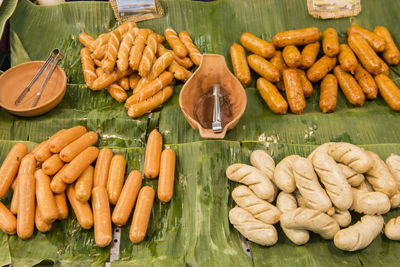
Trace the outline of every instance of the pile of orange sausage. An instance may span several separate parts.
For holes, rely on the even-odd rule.
[[[337,89],[339,84],[348,102],[355,106],[362,106],[366,99],[376,99],[378,92],[393,110],[400,111],[400,90],[389,77],[389,65],[398,65],[400,60],[400,53],[386,27],[378,26],[372,32],[354,24],[347,31],[347,44],[340,44],[336,30],[332,28],[326,28],[322,35],[322,48],[324,55],[317,60],[320,49],[320,42],[321,32],[315,27],[288,31],[277,33],[272,39],[272,44],[247,32],[242,34],[240,41],[243,47],[235,42],[230,48],[231,58],[235,75],[245,87],[251,83],[251,76],[249,67],[261,76],[257,81],[257,88],[270,109],[277,114],[286,114],[288,106],[293,114],[301,114],[306,106],[305,98],[310,97],[313,93],[313,83],[320,82],[320,91],[319,106],[324,113],[333,112],[337,103]],[[246,58],[244,47],[254,54]],[[285,91],[286,100],[278,90]],[[298,47],[303,47],[301,53]]]
[[[140,29],[132,22],[128,22],[119,26],[111,32],[102,34],[96,39],[85,33],[79,34],[79,40],[85,47],[81,49],[82,68],[86,84],[89,88],[95,91],[106,89],[113,98],[119,102],[124,103],[130,117],[139,117],[153,110],[168,100],[173,92],[172,85],[175,80],[185,81],[193,74],[188,69],[195,65],[199,66],[201,59],[201,54],[186,31],[182,31],[178,35],[173,29],[169,28],[164,31],[164,37],[148,29]],[[172,51],[163,46],[165,38]]]
[[[140,172],[135,170],[130,173],[124,182],[126,163],[124,156],[118,154],[114,155],[110,148],[99,149],[94,146],[98,139],[96,132],[88,132],[84,126],[77,126],[69,129],[63,129],[28,152],[28,147],[23,143],[18,143],[13,146],[0,168],[0,198],[4,197],[11,187],[13,194],[10,210],[0,202],[0,229],[7,234],[17,234],[20,239],[28,239],[33,235],[35,226],[38,231],[43,232],[49,231],[56,220],[62,220],[68,218],[68,211],[67,198],[82,228],[87,229],[94,227],[95,241],[97,246],[103,247],[109,245],[112,239],[112,223],[118,226],[126,225],[136,201],[129,237],[131,241],[135,243],[141,242],[145,237],[155,195],[154,189],[149,186],[142,187],[142,176]],[[162,135],[155,129],[149,136],[146,152],[144,173],[147,178],[154,178],[159,176],[158,197],[160,201],[167,202],[171,200],[173,191],[175,164],[175,152],[169,148],[162,151]],[[111,216],[110,205],[116,205]],[[90,164],[95,163],[95,168]]]

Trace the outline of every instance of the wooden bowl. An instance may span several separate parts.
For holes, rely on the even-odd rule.
[[[247,102],[247,97],[244,88],[237,78],[227,68],[224,56],[215,54],[203,54],[200,66],[185,84],[180,92],[179,101],[181,109],[186,119],[193,129],[198,129],[201,137],[206,138],[222,139],[225,137],[227,130],[234,128],[238,123],[245,110]],[[211,91],[214,84],[219,83],[221,87],[227,92],[232,107],[233,119],[223,129],[222,133],[214,133],[212,129],[204,129],[195,118],[193,113],[196,101],[203,95]]]
[[[14,115],[26,117],[32,117],[41,115],[51,110],[60,103],[66,91],[67,78],[65,72],[61,67],[57,66],[54,71],[47,84],[36,107],[30,108],[35,95],[39,90],[48,72],[49,66],[32,87],[29,92],[18,106],[15,105],[15,101],[21,93],[27,86],[35,75],[46,61],[33,61],[20,64],[4,72],[0,77],[0,106]]]

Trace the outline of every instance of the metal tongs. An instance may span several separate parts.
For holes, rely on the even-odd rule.
[[[18,97],[15,102],[15,105],[18,106],[29,92],[31,88],[48,67],[50,64],[50,68],[45,79],[42,84],[40,88],[36,94],[31,106],[32,108],[36,106],[38,103],[47,83],[48,82],[58,63],[63,57],[63,55],[60,51],[59,49],[54,49],[51,53],[49,57],[41,68],[36,74],[34,77],[28,85]]]
[[[218,84],[214,84],[213,87],[214,104],[213,113],[213,117],[212,128],[213,132],[219,133],[217,132],[222,132],[222,125],[221,118],[220,103],[219,98],[221,97],[220,92],[220,85]]]

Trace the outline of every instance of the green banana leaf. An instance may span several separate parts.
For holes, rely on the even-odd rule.
[[[16,7],[18,2],[17,0],[3,0],[1,5],[0,6],[0,36],[2,36],[5,25],[7,21],[11,16],[15,10]]]
[[[235,162],[249,162],[249,154],[254,149],[266,149],[277,162],[289,154],[308,155],[317,145],[330,141],[348,141],[376,152],[385,159],[391,152],[400,153],[398,114],[392,111],[381,98],[368,102],[361,108],[355,108],[347,103],[342,93],[339,94],[337,108],[333,114],[322,114],[318,107],[318,85],[314,85],[315,95],[307,101],[307,107],[303,115],[273,115],[255,89],[255,74],[251,86],[246,89],[248,103],[247,108],[238,126],[229,132],[224,141],[206,141],[201,139],[197,131],[191,129],[180,111],[178,99],[181,84],[174,87],[175,93],[165,106],[152,113],[150,120],[145,116],[138,119],[129,119],[123,106],[115,101],[105,92],[92,92],[84,85],[80,63],[78,34],[83,31],[95,36],[114,27],[115,22],[109,3],[89,2],[69,3],[45,7],[35,6],[27,0],[22,0],[11,19],[10,45],[13,66],[31,60],[45,60],[52,48],[59,47],[66,55],[61,64],[68,76],[67,93],[60,105],[48,114],[35,118],[19,118],[0,110],[0,160],[5,157],[10,147],[18,140],[27,142],[31,147],[49,137],[59,129],[81,124],[99,133],[99,147],[111,147],[115,153],[122,153],[127,157],[127,170],[142,169],[146,134],[158,126],[166,144],[177,152],[177,161],[173,201],[164,205],[155,199],[146,239],[141,244],[132,244],[129,240],[130,219],[122,229],[120,260],[112,265],[155,266],[195,265],[230,266],[286,266],[312,266],[329,265],[370,266],[396,264],[399,243],[380,236],[364,251],[351,253],[342,252],[335,248],[332,241],[325,241],[314,234],[307,245],[298,247],[290,243],[279,229],[279,243],[273,247],[261,247],[251,243],[252,261],[242,250],[238,233],[228,222],[228,211],[234,204],[228,193],[237,185],[225,178],[225,168]],[[377,25],[387,26],[396,42],[400,44],[400,27],[396,20],[400,4],[395,0],[380,1],[362,0],[363,10],[357,18],[321,21],[308,16],[305,0],[220,0],[208,3],[186,0],[162,0],[162,4],[166,14],[163,18],[138,23],[139,27],[148,27],[159,33],[169,26],[178,31],[187,30],[202,53],[223,53],[230,69],[229,46],[238,41],[241,33],[248,31],[268,40],[278,31],[305,27],[316,26],[323,30],[329,26],[338,30],[340,39],[344,42],[346,29],[354,22],[372,30]],[[48,234],[38,233],[26,242],[19,239],[0,234],[0,264],[33,265],[46,260],[56,265],[102,264],[108,260],[109,248],[100,249],[93,245],[93,232],[81,230],[72,214],[68,220],[56,223]],[[391,68],[391,76],[398,85],[400,68]],[[157,188],[157,180],[144,179],[143,183]],[[385,219],[399,215],[398,210],[385,215]],[[1,200],[9,205],[10,195]],[[33,253],[40,246],[40,252]]]

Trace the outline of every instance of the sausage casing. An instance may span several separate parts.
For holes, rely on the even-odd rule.
[[[123,187],[119,198],[112,215],[112,222],[116,225],[121,226],[126,224],[130,215],[134,205],[140,188],[142,183],[142,176],[140,172],[135,170],[129,174]]]
[[[108,246],[111,241],[112,237],[112,231],[110,209],[109,202],[106,187],[101,186],[93,188],[92,193],[92,201],[94,224],[94,230],[96,246],[103,247]]]
[[[249,64],[249,65],[252,69],[263,77],[271,82],[279,82],[280,80],[280,75],[279,71],[275,66],[265,59],[257,55],[251,55],[246,58]]]
[[[354,33],[348,36],[348,43],[351,48],[357,56],[359,60],[366,70],[375,75],[380,73],[382,68],[382,61],[368,43],[361,35],[357,33]]]
[[[240,40],[241,43],[245,48],[253,53],[265,58],[270,58],[274,55],[275,51],[275,49],[274,45],[266,41],[259,38],[254,35],[247,32],[246,32],[241,35]]]
[[[303,90],[301,81],[298,73],[296,69],[289,68],[285,68],[283,72],[283,77],[285,86],[285,90],[288,103],[291,111],[295,114],[301,114],[305,108],[306,106]]]
[[[145,159],[144,168],[144,173],[146,178],[155,178],[159,175],[160,162],[162,147],[162,138],[161,134],[156,130],[158,129],[155,129],[149,134],[146,147]]]
[[[91,146],[86,149],[73,159],[64,170],[62,178],[65,183],[71,183],[75,181],[84,171],[92,162],[96,160],[97,157],[99,152],[98,148]]]
[[[135,209],[129,234],[129,239],[130,237],[131,242],[136,243],[142,242],[146,234],[151,213],[153,203],[155,194],[153,187],[145,186],[140,190]]]
[[[88,147],[95,144],[97,142],[98,138],[97,134],[94,132],[88,132],[83,135],[65,147],[60,151],[59,155],[62,161],[66,162],[70,162],[71,161],[81,152]]]
[[[175,152],[171,149],[168,148],[163,151],[161,155],[160,167],[160,171],[158,185],[158,192],[157,190],[158,199],[162,202],[168,202],[172,199],[174,185],[175,167],[176,157]]]
[[[317,82],[324,78],[326,74],[330,72],[335,66],[337,62],[337,61],[336,57],[333,57],[323,56],[316,62],[307,70],[307,75],[308,79],[312,82]]]
[[[334,68],[334,73],[343,92],[347,100],[353,105],[357,106],[361,106],[364,104],[365,100],[365,96],[362,90],[352,75],[346,72],[339,65]]]
[[[364,69],[361,65],[358,65],[356,69],[355,68],[355,72],[354,76],[364,93],[368,99],[374,99],[377,97],[378,89],[374,79],[371,74]]]
[[[375,76],[375,80],[379,90],[379,93],[390,107],[394,110],[396,111],[400,111],[400,91],[399,89],[393,81],[387,76],[383,74],[380,74]]]
[[[66,191],[69,202],[72,208],[73,209],[77,219],[82,228],[86,229],[90,229],[93,225],[93,214],[90,206],[88,202],[84,203],[79,202],[76,198],[75,192],[74,185],[69,185]]]
[[[66,219],[68,216],[69,211],[68,210],[68,205],[66,199],[65,192],[62,192],[62,193],[54,195],[56,202],[58,213],[58,218],[56,219],[61,220]]]
[[[54,175],[51,181],[50,186],[52,191],[56,194],[57,194],[61,193],[65,191],[67,187],[67,185],[63,180],[63,173],[68,164],[65,164],[58,172],[58,173]]]
[[[4,204],[0,202],[0,229],[5,233],[11,235],[16,233],[17,225],[17,220],[13,214],[10,211]]]
[[[339,54],[340,49],[339,48],[339,44],[337,31],[333,28],[327,28],[323,33],[322,45],[325,55],[330,56],[328,57],[333,57]]]
[[[44,162],[43,161],[42,168],[43,172],[47,175],[52,175],[56,173],[62,168],[64,164],[61,159],[60,160],[59,154],[53,154],[53,155]]]
[[[386,44],[385,39],[381,37],[375,33],[367,30],[364,28],[357,25],[352,25],[354,26],[349,27],[346,34],[350,35],[356,33],[362,36],[376,52],[381,52],[385,50]]]
[[[311,97],[313,93],[313,87],[311,83],[308,79],[304,70],[298,69],[297,70],[297,71],[299,75],[301,82],[304,95],[305,98]]]
[[[116,204],[118,200],[123,186],[126,163],[125,159],[123,155],[117,154],[119,155],[114,155],[111,161],[109,172],[108,180],[107,183],[107,187],[108,197],[111,204],[114,205]]]
[[[17,143],[12,147],[4,161],[0,169],[0,198],[4,197],[8,191],[13,181],[16,177],[20,163],[22,159],[28,152],[28,147],[23,143]]]
[[[338,83],[336,77],[332,74],[327,74],[321,82],[320,87],[320,93],[319,106],[323,113],[333,112],[336,106],[337,102],[337,91]]]
[[[318,41],[321,36],[321,33],[318,28],[314,27],[309,27],[311,28],[307,28],[295,30],[291,30],[277,33],[272,39],[272,42],[275,47],[280,48],[290,45],[301,46],[299,45],[304,45]]]
[[[75,185],[75,191],[77,200],[83,203],[87,202],[89,199],[91,195],[93,180],[93,168],[90,164],[80,176],[76,182]]]
[[[358,65],[358,62],[356,57],[350,47],[346,44],[341,44],[340,47],[340,52],[338,58],[339,63],[344,70],[353,74],[355,70]]]
[[[93,187],[102,186],[106,187],[107,185],[108,175],[112,157],[113,157],[113,152],[108,148],[104,148],[100,150],[96,163],[94,173]]]
[[[282,75],[283,70],[285,66],[285,64],[282,56],[282,52],[280,51],[276,51],[274,55],[270,60],[270,63],[276,67],[279,71],[280,74]]]
[[[299,51],[296,46],[290,45],[288,46],[286,46],[283,50],[282,55],[285,62],[288,67],[295,68],[299,66],[301,61],[301,55]]]
[[[309,44],[304,47],[301,53],[301,58],[299,68],[303,69],[307,69],[311,67],[315,62],[317,58],[320,48],[320,44],[317,40],[316,42],[312,43]]]
[[[286,114],[288,106],[288,105],[286,101],[273,84],[261,77],[257,80],[257,88],[260,94],[271,110],[273,112],[277,114]]]
[[[52,153],[56,153],[60,152],[63,148],[87,132],[86,128],[82,126],[76,126],[59,133],[58,135],[51,138],[49,148]]]
[[[36,186],[36,199],[38,207],[41,209],[41,214],[44,221],[49,224],[55,221],[58,217],[58,211],[56,201],[54,197],[53,193],[50,188],[50,177],[46,175],[43,171],[39,169],[35,172]]]
[[[243,85],[243,86],[247,86],[250,84],[251,80],[251,76],[248,64],[247,65],[246,55],[244,49],[240,44],[234,43],[230,48],[230,52],[234,73],[235,75]]]
[[[381,26],[377,26],[374,30],[374,33],[381,37],[385,40],[386,45],[382,55],[387,64],[392,65],[398,65],[400,61],[400,53],[397,47],[392,38],[390,33],[386,27]]]

